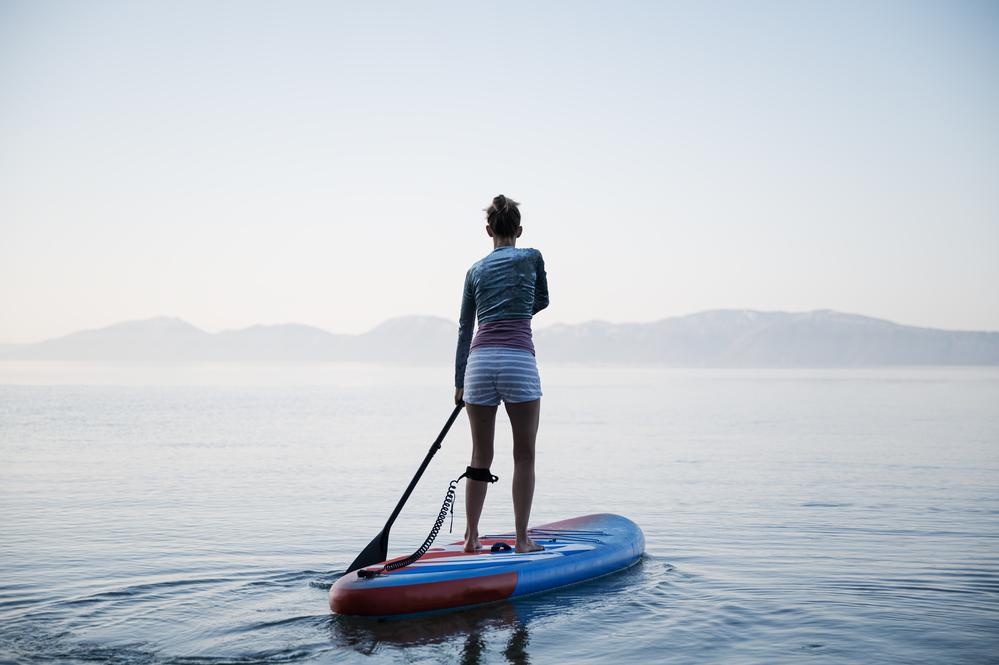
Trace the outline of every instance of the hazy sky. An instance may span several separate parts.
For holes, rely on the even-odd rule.
[[[643,321],[719,307],[794,310],[830,308],[937,327],[999,330],[999,8],[995,2],[555,3],[60,2],[0,0],[0,342],[25,342],[133,318],[175,315],[211,331],[259,323],[302,322],[339,332],[359,332],[395,315],[417,313],[457,318],[464,270],[491,249],[480,210],[500,191],[523,202],[524,245],[541,248],[547,260],[552,304],[535,325],[588,320]]]

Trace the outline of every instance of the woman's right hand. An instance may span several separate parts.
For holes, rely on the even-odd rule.
[[[455,404],[457,405],[461,404],[463,397],[463,388],[456,388],[455,395]]]

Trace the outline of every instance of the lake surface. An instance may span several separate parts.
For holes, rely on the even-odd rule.
[[[216,365],[163,366],[0,363],[0,662],[233,663],[258,662],[655,663],[972,663],[999,662],[999,368],[926,368],[867,370],[685,370],[545,366],[534,524],[600,511],[624,514],[644,528],[648,548],[642,563],[620,574],[526,599],[424,618],[384,622],[329,615],[327,589],[381,527],[452,408],[451,367]],[[392,531],[390,554],[404,554],[418,546],[432,524],[448,485],[467,465],[471,440],[462,414]],[[482,528],[491,534],[512,529],[510,434],[501,412],[493,471],[502,479],[489,490]],[[463,502],[459,493],[453,537],[444,532],[438,542],[456,540],[463,530]]]

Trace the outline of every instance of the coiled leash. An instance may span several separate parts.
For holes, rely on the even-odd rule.
[[[389,571],[400,569],[413,564],[425,555],[434,542],[449,512],[451,516],[451,522],[449,533],[453,532],[453,506],[456,494],[457,483],[464,478],[490,483],[496,483],[499,478],[491,473],[488,468],[479,468],[468,466],[465,472],[456,479],[450,482],[440,511],[431,530],[422,545],[406,558],[386,564],[379,569],[373,570],[361,569],[357,571],[359,578],[365,579],[374,577]]]

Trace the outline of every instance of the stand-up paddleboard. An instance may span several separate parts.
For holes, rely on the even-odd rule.
[[[621,516],[610,514],[595,514],[568,519],[534,528],[529,531],[531,538],[544,547],[543,551],[522,554],[514,552],[515,540],[513,533],[480,538],[483,550],[475,553],[463,552],[463,541],[430,549],[421,559],[406,567],[370,575],[387,563],[405,558],[401,557],[343,575],[333,586],[330,593],[330,607],[333,612],[351,615],[384,616],[416,613],[481,604],[543,591],[579,582],[627,568],[637,562],[644,551],[644,534],[636,524]]]

